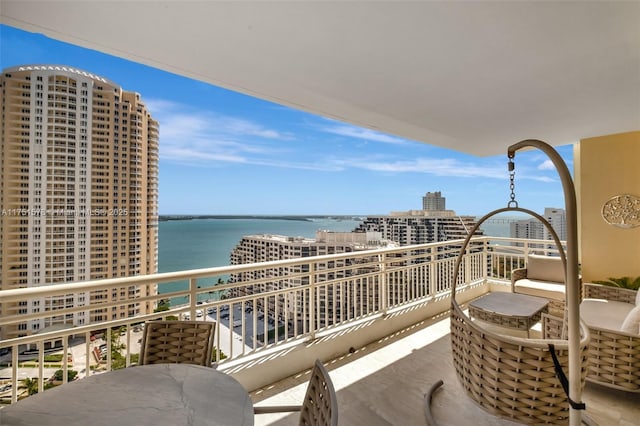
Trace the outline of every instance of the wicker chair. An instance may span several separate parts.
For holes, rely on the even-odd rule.
[[[204,321],[150,321],[145,323],[140,354],[139,365],[166,363],[183,363],[207,366],[212,366],[212,355],[213,339],[216,322]]]
[[[255,406],[253,411],[257,414],[300,411],[299,425],[312,426],[338,426],[338,410],[336,394],[330,376],[320,361],[316,360],[313,368],[311,372],[311,377],[306,392],[303,404],[300,406]]]
[[[512,270],[511,275],[511,284],[512,292],[525,294],[547,298],[549,300],[548,311],[551,315],[564,317],[565,301],[565,295],[564,270],[560,257],[555,257],[545,256],[529,255],[527,258],[527,267]],[[529,265],[536,265],[536,272],[530,274]],[[523,286],[519,284],[526,281],[521,280],[529,280],[529,282]],[[542,278],[535,276],[535,274],[540,274]],[[581,284],[581,278],[579,277],[580,286]]]
[[[592,339],[589,344],[588,359],[587,381],[619,390],[640,393],[640,335],[629,333],[616,329],[587,324]],[[638,293],[632,290],[589,283],[583,285],[584,299],[598,299],[633,304]],[[543,314],[543,335],[549,339],[562,338],[566,333],[566,321],[562,318]]]
[[[618,329],[599,327],[593,324],[588,324],[591,335],[591,341],[589,347],[589,363],[587,380],[598,384],[625,391],[640,393],[640,335],[625,332]],[[583,285],[584,299],[604,299],[610,301],[627,303],[633,306],[636,302],[637,291],[632,290],[589,283]]]

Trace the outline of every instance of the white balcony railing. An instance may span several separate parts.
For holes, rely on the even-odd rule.
[[[360,320],[384,316],[389,312],[417,302],[424,303],[449,296],[454,265],[463,240],[445,242],[213,268],[0,291],[0,329],[2,333],[0,365],[0,388],[8,382],[0,396],[4,403],[16,402],[21,393],[21,381],[26,377],[37,377],[38,391],[44,391],[51,368],[63,370],[62,383],[67,383],[67,370],[77,370],[82,378],[91,372],[129,366],[136,361],[140,326],[146,321],[169,316],[216,320],[215,347],[220,366],[250,355],[259,357],[261,352],[279,346],[312,339],[318,334],[328,335],[346,325]],[[512,270],[523,265],[525,255],[532,250],[554,254],[547,241],[488,237],[473,238],[464,257],[458,284],[460,288],[473,284],[506,283]],[[172,300],[170,310],[152,312],[162,299]],[[46,362],[48,352],[68,353],[57,362]],[[115,311],[123,318],[95,321],[98,316],[109,316]],[[183,282],[182,289],[167,291],[167,283]],[[28,334],[34,323],[42,327],[37,334]],[[139,291],[150,286],[154,291]],[[23,308],[39,306],[39,310]]]

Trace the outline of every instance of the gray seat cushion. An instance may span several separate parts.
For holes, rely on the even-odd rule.
[[[620,330],[622,325],[630,311],[635,307],[633,304],[602,299],[584,299],[580,305],[580,315],[587,325],[609,330]]]

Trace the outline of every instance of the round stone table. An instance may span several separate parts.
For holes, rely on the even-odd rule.
[[[132,425],[167,426],[193,425],[238,426],[254,424],[253,404],[246,390],[233,377],[212,368],[186,364],[157,364],[131,367],[95,375],[33,395],[0,410],[0,426],[36,425],[59,426],[79,425],[102,426]]]

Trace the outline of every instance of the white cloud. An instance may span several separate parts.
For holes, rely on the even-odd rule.
[[[160,122],[160,153],[162,160],[190,164],[195,164],[215,161],[219,162],[257,164],[265,162],[261,157],[269,157],[280,152],[282,148],[266,142],[272,140],[290,140],[294,137],[289,133],[283,133],[246,119],[227,116],[208,111],[201,111],[173,102],[160,99],[152,99],[145,102],[153,117]]]
[[[151,113],[151,115],[155,117],[163,114],[168,111],[172,111],[181,107],[178,103],[169,100],[153,98],[149,99],[145,99],[145,103],[147,108]]]
[[[391,161],[380,159],[372,159],[364,160],[356,159],[335,161],[343,168],[358,168],[371,171],[390,173],[422,173],[430,175],[445,177],[504,179],[508,179],[508,173],[506,169],[503,165],[484,165],[465,162],[451,158],[417,158],[410,160],[397,160]],[[554,182],[554,179],[542,176],[532,175],[523,170],[520,174],[521,179],[533,180],[543,182]]]
[[[218,125],[220,128],[232,133],[243,135],[256,136],[269,139],[292,139],[291,134],[284,134],[274,130],[264,128],[261,126],[244,119],[226,117],[220,120],[214,121],[213,125]]]
[[[423,173],[437,176],[454,177],[477,177],[503,179],[509,176],[504,167],[488,167],[465,163],[455,159],[417,158],[410,160],[402,160],[388,161],[379,159],[367,160],[345,160],[340,162],[343,167],[354,167],[372,171],[395,173]]]
[[[536,168],[539,170],[555,170],[555,167],[553,163],[550,159],[547,159]]]
[[[330,126],[321,126],[320,130],[325,132],[347,137],[370,141],[392,144],[406,144],[410,141],[372,130],[348,125],[332,125]]]

